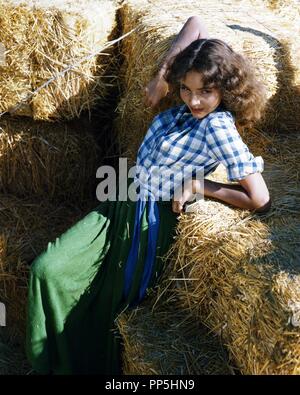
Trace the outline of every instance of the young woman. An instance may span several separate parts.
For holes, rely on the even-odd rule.
[[[245,60],[221,40],[197,39],[180,52],[168,66],[163,83],[178,86],[184,105],[169,110],[155,117],[138,152],[137,161],[138,170],[133,181],[139,190],[138,201],[105,201],[52,243],[32,264],[30,276],[27,337],[27,348],[28,356],[35,370],[42,373],[69,374],[89,373],[116,374],[121,372],[120,353],[121,340],[116,330],[115,319],[121,311],[140,302],[146,294],[147,289],[153,285],[162,271],[162,258],[169,248],[173,239],[178,213],[182,212],[185,203],[197,192],[203,192],[203,187],[198,179],[192,178],[175,197],[174,183],[164,182],[155,177],[153,169],[180,169],[186,166],[203,169],[204,175],[210,174],[220,162],[226,166],[229,180],[236,180],[238,184],[227,185],[204,180],[204,195],[215,198],[240,208],[261,211],[270,208],[269,192],[261,175],[263,168],[262,158],[253,156],[241,139],[235,126],[235,120],[240,123],[247,123],[257,118],[262,107],[260,90]],[[159,200],[153,195],[165,196],[172,190],[170,201]],[[156,94],[158,85],[154,83],[147,91]]]
[[[200,17],[192,16],[187,21],[168,52],[155,78],[151,80],[145,89],[146,99],[146,105],[155,107],[162,98],[167,95],[169,89],[177,89],[187,76],[189,83],[194,83],[194,93],[183,83],[180,88],[180,96],[190,111],[210,99],[212,95],[201,95],[201,88],[206,88],[199,77],[193,72],[197,70],[201,71],[201,64],[202,60],[204,65],[210,48],[207,29]],[[253,71],[245,58],[231,50],[225,43],[218,40],[211,40],[216,43],[215,58],[210,60],[215,63],[223,74],[216,83],[211,84],[210,91],[214,97],[216,93],[220,95],[219,99],[220,109],[228,110],[232,113],[224,116],[228,119],[223,121],[231,124],[226,126],[227,137],[222,136],[222,129],[210,138],[235,138],[232,149],[235,149],[235,144],[239,142],[241,150],[246,150],[253,157],[242,141],[234,124],[249,125],[260,118],[265,102],[264,90],[260,83],[256,80]],[[205,196],[215,198],[238,207],[263,212],[270,209],[271,201],[266,185],[260,173],[263,169],[263,163],[262,158],[256,158],[252,164],[253,168],[251,170],[250,157],[246,155],[242,158],[234,158],[233,153],[226,152],[225,156],[232,155],[231,162],[239,160],[245,168],[249,166],[248,171],[235,177],[228,174],[229,181],[238,181],[237,185],[226,184],[205,180],[205,189],[196,182],[193,186],[193,192],[200,190]],[[197,39],[208,40],[207,44],[198,55],[194,67],[191,60],[185,64],[181,64],[186,55],[182,53],[177,59],[176,66],[172,68],[172,64],[177,54]],[[214,153],[211,150],[210,154],[224,164],[229,172],[230,160],[222,158],[224,146]],[[173,210],[178,213],[182,211],[185,202],[190,195],[187,191],[185,196],[173,203]],[[201,118],[204,114],[191,113],[195,116]],[[230,150],[231,146],[227,145],[226,149]],[[197,52],[197,47],[192,50]],[[223,128],[219,124],[219,129]]]

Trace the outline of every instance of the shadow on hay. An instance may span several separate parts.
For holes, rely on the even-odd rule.
[[[108,165],[113,166],[117,171],[118,167],[118,161],[120,150],[118,144],[116,132],[114,131],[113,124],[115,116],[115,112],[120,96],[120,90],[118,74],[121,66],[122,60],[119,47],[123,42],[115,44],[96,56],[96,63],[99,67],[103,67],[103,73],[99,78],[105,86],[104,90],[89,110],[85,110],[80,113],[80,116],[72,121],[73,125],[82,121],[82,127],[87,128],[94,137],[100,149],[101,153],[98,157],[98,167],[102,165]],[[75,95],[66,100],[62,101],[57,107],[54,116],[61,114],[63,108],[68,107],[68,102],[81,102],[80,98],[86,94],[86,91],[92,91],[95,87],[95,94],[99,94],[96,90],[95,84],[92,82],[84,87]],[[121,36],[121,23],[117,14],[116,23],[112,31],[107,39],[107,43]],[[96,176],[96,170],[93,185],[95,188]],[[72,76],[72,69],[69,71]]]
[[[80,117],[69,121],[59,119],[63,113],[64,109],[75,103],[80,103],[80,97],[94,88],[93,83],[79,91],[77,95],[56,103],[56,109],[49,121],[35,120],[28,117],[5,115],[0,118],[0,125],[6,133],[1,136],[0,145],[1,149],[0,162],[1,177],[0,182],[0,193],[11,193],[22,198],[30,196],[43,198],[60,203],[65,202],[75,204],[84,209],[98,204],[95,193],[98,182],[96,178],[96,169],[103,164],[114,164],[118,151],[112,131],[112,121],[118,97],[118,86],[113,75],[116,74],[116,63],[108,60],[105,73],[101,78],[108,84],[107,92],[104,92],[104,99],[96,102],[94,107],[89,111],[85,110],[80,113]],[[117,57],[117,47],[109,49],[109,56],[97,55],[97,65],[103,65],[103,58]],[[118,36],[117,26],[108,39],[112,40]],[[71,76],[75,73],[70,69]],[[51,89],[52,82],[47,89]]]
[[[268,102],[266,110],[266,115],[262,121],[261,126],[265,129],[269,129],[282,132],[294,132],[300,130],[300,86],[295,86],[295,76],[296,72],[291,60],[290,50],[287,44],[281,42],[274,37],[270,35],[249,27],[245,27],[238,25],[226,25],[231,29],[250,33],[256,36],[263,38],[270,48],[275,49],[274,60],[277,71],[277,91]]]
[[[278,215],[279,222],[282,222],[278,226],[270,224],[268,220],[263,218],[259,219],[262,223],[266,223],[269,227],[269,232],[268,239],[272,244],[272,249],[266,254],[258,259],[251,259],[251,264],[260,266],[263,265],[271,266],[273,274],[277,274],[280,272],[285,272],[292,276],[293,275],[300,275],[300,265],[299,261],[300,251],[300,221],[294,218],[290,218],[287,222]]]
[[[94,140],[90,131],[91,127],[84,118],[74,121],[56,123],[41,121],[34,121],[26,117],[17,117],[13,118],[6,116],[0,119],[0,126],[4,132],[0,137],[0,169],[1,173],[0,186],[0,194],[12,194],[17,197],[24,198],[41,198],[45,201],[54,202],[60,205],[64,202],[68,204],[73,204],[84,209],[89,201],[95,198],[96,179],[95,175],[102,153],[100,148],[94,144]]]

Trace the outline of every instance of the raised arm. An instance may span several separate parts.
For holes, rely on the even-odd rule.
[[[198,39],[208,37],[208,32],[203,22],[199,16],[191,16],[186,22],[181,30],[178,35],[173,42],[162,63],[157,74],[148,84],[145,89],[145,94],[146,96],[145,101],[147,106],[154,107],[158,104],[161,99],[167,95],[168,91],[168,85],[164,78],[166,72],[168,68],[172,63],[175,56],[185,48],[192,42]]]

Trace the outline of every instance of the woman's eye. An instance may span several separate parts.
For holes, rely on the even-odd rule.
[[[207,94],[211,93],[211,90],[203,90],[202,93]]]
[[[180,88],[181,90],[188,91],[188,88],[184,86],[181,86]]]

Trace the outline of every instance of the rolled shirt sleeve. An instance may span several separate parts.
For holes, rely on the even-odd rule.
[[[234,123],[232,115],[228,112],[218,112],[209,119],[206,129],[206,139],[208,154],[211,158],[223,164],[226,168],[228,181],[235,181],[243,179],[247,176],[264,170],[264,165],[263,158],[260,156],[254,157],[242,139]]]

